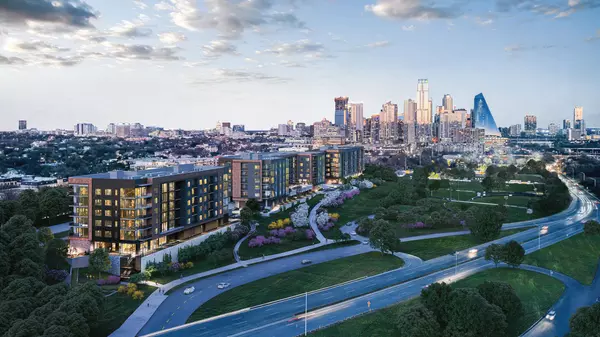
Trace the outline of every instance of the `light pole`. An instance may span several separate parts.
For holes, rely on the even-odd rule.
[[[307,319],[308,321],[307,312],[307,292],[305,292],[305,329],[304,336],[307,336]]]
[[[456,259],[455,262],[456,260],[455,265],[455,277],[457,274],[457,270],[458,256],[459,252],[457,252],[459,251],[455,252],[455,257]]]
[[[539,224],[538,226],[538,250],[542,249],[541,248],[541,228]]]

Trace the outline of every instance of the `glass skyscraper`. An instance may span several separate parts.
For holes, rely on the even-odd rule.
[[[479,94],[474,97],[474,107],[472,115],[473,127],[476,128],[484,129],[486,136],[500,136],[500,133],[486,101],[482,93]]]

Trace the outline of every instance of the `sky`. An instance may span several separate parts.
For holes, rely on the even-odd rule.
[[[246,129],[264,129],[289,121],[311,124],[324,118],[334,119],[334,96],[349,96],[351,101],[364,102],[365,118],[379,111],[384,102],[398,103],[401,112],[404,99],[415,98],[418,79],[428,78],[433,106],[440,105],[444,94],[452,94],[456,108],[472,109],[475,94],[483,92],[499,127],[522,123],[525,114],[537,115],[539,128],[571,118],[574,105],[583,106],[587,127],[600,126],[600,0],[174,0],[0,0],[0,130],[15,130],[19,119],[27,119],[29,127],[41,129],[72,128],[75,123],[90,122],[103,129],[109,123],[127,122],[168,128],[201,129],[214,127],[219,120],[246,125]]]

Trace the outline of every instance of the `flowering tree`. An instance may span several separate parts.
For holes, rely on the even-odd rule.
[[[322,212],[317,216],[316,221],[319,226],[324,226],[329,222],[330,218],[329,214],[325,211],[326,212]]]
[[[277,244],[281,243],[281,239],[277,238],[278,237],[271,236],[267,238],[263,236],[258,236],[256,237],[251,239],[249,242],[248,246],[251,248],[257,247],[261,247],[265,245],[273,244]]]
[[[311,229],[306,229],[305,234],[306,239],[309,240],[313,240],[315,236],[315,232]]]
[[[365,181],[361,181],[358,186],[361,189],[369,189],[373,188],[374,184],[371,181],[367,180],[363,180]]]
[[[341,192],[339,191],[332,191],[327,193],[321,202],[321,205],[325,207],[331,207],[332,205],[338,198],[341,194]]]
[[[293,223],[294,227],[308,227],[309,225],[309,206],[305,203],[301,203],[297,208],[295,212],[291,214],[291,222]]]

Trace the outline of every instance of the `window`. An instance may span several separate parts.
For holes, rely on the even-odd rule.
[[[96,220],[95,219],[94,224],[96,227],[102,226],[102,221],[100,220]]]
[[[102,193],[101,189],[95,189],[95,195],[98,196],[102,195]]]
[[[102,210],[100,209],[95,209],[94,211],[94,215],[97,216],[102,216]]]
[[[95,236],[98,237],[102,237],[102,231],[98,230],[95,230],[94,233]]]
[[[110,231],[104,231],[104,237],[107,238],[111,238],[112,234],[112,232]]]
[[[112,215],[112,211],[110,210],[106,210],[105,209],[104,214],[106,217],[111,217]]]
[[[94,203],[96,206],[101,206],[102,204],[102,199],[96,199],[95,198]]]
[[[191,200],[187,200],[187,205],[190,206],[191,204]]]
[[[112,200],[108,199],[104,201],[104,205],[107,206],[112,206]]]
[[[112,196],[112,190],[110,189],[105,189],[104,194],[107,196]]]
[[[104,222],[104,226],[106,227],[110,227],[108,228],[112,227],[113,223],[113,221],[111,220],[105,220]]]
[[[191,187],[191,182],[189,181],[187,181],[187,187]]]

